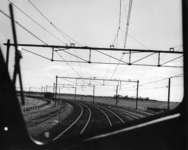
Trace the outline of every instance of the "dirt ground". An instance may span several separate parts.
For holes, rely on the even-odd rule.
[[[62,104],[58,106],[54,106],[54,102],[52,100],[51,103],[39,109],[27,112],[23,112],[23,116],[26,123],[27,129],[28,127],[28,131],[33,138],[37,137],[39,135],[44,134],[44,136],[49,136],[48,130],[56,126],[65,119],[72,113],[74,108],[69,104],[67,103],[60,103]]]

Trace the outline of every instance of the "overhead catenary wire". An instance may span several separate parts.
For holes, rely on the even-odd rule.
[[[126,29],[125,38],[124,48],[126,48],[127,35],[129,27],[130,18],[131,14],[132,2],[134,0],[130,0],[129,3],[129,7],[127,19]],[[112,79],[112,78],[117,70],[118,67],[120,63],[120,61],[119,61],[115,69],[114,70],[110,79]],[[119,24],[118,33],[117,33],[118,35],[120,28],[121,30],[121,25]],[[120,21],[118,22],[121,23],[121,12],[120,14],[120,20],[119,18]],[[120,60],[122,60],[124,56],[123,53]],[[121,0],[120,2],[120,13],[121,11]]]
[[[67,64],[70,68],[71,67],[72,70],[85,82],[82,78],[83,78],[71,65],[62,57],[63,56],[59,54],[58,51],[55,51]]]
[[[140,88],[139,90],[149,90],[156,89],[167,88],[167,86],[160,86],[158,87],[151,87],[153,88],[149,87],[151,88],[146,88],[144,89]],[[185,84],[179,84],[175,85],[171,85],[171,87],[179,86],[183,86]],[[125,90],[128,91],[135,91],[137,89],[133,89],[131,90]]]
[[[68,41],[68,39],[64,36],[65,35],[68,37],[79,45],[82,46],[72,38],[69,36],[59,28],[52,23],[39,9],[29,0],[28,0],[31,5],[45,18],[54,28],[60,32],[61,35],[63,32],[64,35],[63,35]]]
[[[118,41],[118,37],[119,31],[121,27],[121,4],[122,0],[120,0],[120,4],[119,13],[119,24],[117,32],[113,43],[113,46],[117,38]],[[117,46],[116,45],[116,47],[117,47]]]
[[[112,45],[114,45],[115,41],[116,41],[116,46],[117,48],[118,41],[118,37],[119,31],[121,27],[120,28],[121,24],[121,9],[122,5],[121,7],[122,3],[122,0],[120,0],[120,4],[119,13],[119,26],[114,40]],[[109,71],[109,64],[107,69],[107,70],[104,76],[102,77],[105,77]],[[111,56],[109,59],[109,63],[111,62]],[[110,53],[110,57],[112,53],[112,52],[111,50]],[[117,39],[117,41],[115,40]]]
[[[44,44],[47,45],[47,43],[42,40],[37,36],[30,31],[18,22],[15,20],[13,21],[19,26],[30,34]],[[4,11],[0,10],[1,13],[4,14],[7,18],[11,19],[9,15],[7,15]]]
[[[13,6],[19,10],[20,11],[31,20],[40,27],[52,36],[63,43],[66,44],[65,42],[61,40],[50,32],[46,29],[43,27],[33,19],[22,10],[17,6],[9,0],[8,1],[13,4]]]
[[[121,29],[124,33],[125,32],[126,37],[128,35],[133,39],[139,43],[140,44],[147,49],[149,48],[146,47],[141,43],[130,35],[128,33],[128,32]],[[112,78],[117,69],[117,67],[120,65],[118,64],[113,73],[111,77]],[[130,0],[129,7],[129,9],[132,5],[131,1]],[[128,14],[127,20],[131,19],[130,18],[130,14],[129,16]],[[175,47],[181,46],[182,45],[179,45]],[[129,10],[129,14],[131,13]],[[129,25],[129,24],[130,23],[126,24]],[[151,69],[154,67],[150,68]],[[129,22],[128,20],[127,22]],[[171,61],[173,61],[172,59]],[[127,27],[128,27],[128,26],[127,25]],[[126,43],[126,40],[125,41]],[[125,47],[126,47],[126,46],[125,45]],[[122,58],[123,58],[123,57],[122,56]]]
[[[183,45],[184,44],[179,44],[181,45],[173,46],[172,48],[182,47]]]
[[[179,47],[176,51],[178,51],[183,48],[183,45]]]
[[[42,58],[44,58],[48,60],[52,60],[44,56],[38,54],[30,51],[24,48],[23,48],[20,50],[26,51],[33,54]]]
[[[149,71],[155,67],[155,66],[152,67],[148,69],[150,70],[148,70],[142,74],[138,77],[136,78],[139,79]],[[149,50],[149,49],[142,44],[138,41],[128,34],[128,35],[136,41]],[[168,54],[164,54],[160,59],[161,60]],[[181,47],[180,46],[180,48],[181,48]],[[156,62],[156,64],[157,64],[157,63]],[[129,83],[128,82],[128,84],[129,84]]]
[[[174,75],[176,76],[171,76],[167,78],[162,79],[149,82],[145,83],[139,85],[139,87],[145,85],[153,83],[155,83],[166,80],[170,78],[181,77],[179,76],[183,75],[183,72],[182,74]]]
[[[139,84],[139,87],[144,86],[148,84],[150,84],[160,82],[166,80],[170,78],[181,77],[183,76],[180,76],[184,74],[182,73],[177,75],[176,75],[168,77],[168,78],[164,78],[162,79],[149,82],[143,83],[144,84]],[[137,86],[132,86],[130,87],[126,87],[123,89],[128,88],[130,88],[135,87]]]
[[[141,45],[145,48],[149,50],[149,48],[148,48],[140,42],[137,40],[127,32],[125,31],[121,28],[121,32],[122,31],[135,41]]]
[[[131,13],[132,5],[133,0],[130,0],[129,2],[129,6],[127,19],[126,30],[125,37],[124,48],[126,48],[127,37],[129,26]]]
[[[54,25],[52,23],[52,22],[49,21],[51,20],[47,20],[49,19],[44,15],[43,14],[32,2],[28,0],[32,5],[35,9],[37,9],[38,12],[49,22],[50,22],[50,24],[51,24],[55,27],[56,30],[63,32],[63,31],[58,28]],[[46,31],[52,35],[50,32],[45,29],[39,24],[30,17],[20,9],[16,6],[16,8],[17,8],[28,17],[42,28]],[[65,45],[66,43],[61,40],[60,39],[56,37],[56,39],[57,39],[64,43]],[[71,60],[71,56],[69,54],[69,56]],[[55,37],[54,34],[53,36]],[[65,35],[64,37],[66,38]],[[62,33],[61,32],[61,34],[62,34]],[[71,37],[71,39],[72,39],[72,38]],[[69,66],[70,66],[70,65],[69,64]],[[71,67],[72,67],[72,66],[71,65]],[[81,70],[82,70],[82,69],[81,68]]]
[[[162,64],[161,65],[161,66],[170,62],[180,58],[184,56],[182,55],[178,57],[168,61]]]
[[[66,40],[69,40],[67,41],[71,42],[69,39],[70,39],[75,42],[76,43],[80,46],[83,46],[81,44],[76,41],[67,34],[64,32],[59,28],[53,24],[52,24],[60,33],[60,34],[65,37],[66,38],[67,35],[68,38],[70,38]],[[66,35],[65,36],[63,35]]]
[[[42,40],[30,31],[26,28],[20,24],[20,23],[15,20],[14,22],[22,28],[33,36],[41,42],[46,45],[49,45],[47,43]],[[75,70],[70,64],[66,61],[65,60],[62,56],[61,58],[75,71],[81,78],[81,74],[80,76],[79,73],[76,71]],[[10,16],[5,13],[4,11],[0,10],[0,12],[10,19]],[[37,55],[41,57],[42,57],[42,56],[35,53],[35,55]],[[24,49],[25,51],[30,52],[28,50]],[[44,58],[48,59],[49,58],[43,57]]]
[[[75,73],[80,77],[82,76],[70,65],[67,61],[65,61],[65,60],[56,50],[55,52],[66,62],[69,67],[71,67],[72,71],[73,69]]]
[[[45,30],[43,30],[46,42],[47,43],[48,43],[47,40],[47,38]],[[41,16],[42,22],[42,24],[45,29],[45,27],[44,22],[42,17]],[[58,36],[57,37],[58,39]]]
[[[76,41],[64,32],[50,21],[37,7],[29,0],[28,0],[31,5],[46,19],[60,34],[70,42],[72,42],[68,39],[70,39],[79,45],[82,46],[81,44]],[[79,65],[81,69],[81,74],[83,78],[82,67],[80,63],[79,61]],[[76,51],[75,54],[77,55]]]

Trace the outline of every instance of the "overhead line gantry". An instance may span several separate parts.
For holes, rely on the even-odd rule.
[[[57,76],[56,74],[56,92],[57,90],[57,85],[61,85],[59,84],[58,83],[58,78],[67,79],[71,79],[80,80],[78,79],[83,80],[91,80],[89,81],[94,80],[99,80],[104,82],[105,81],[111,81],[118,82],[118,84],[116,88],[116,95],[118,92],[118,87],[119,85],[121,89],[121,82],[134,82],[138,85],[137,86],[136,98],[137,96],[136,101],[136,108],[137,110],[138,102],[138,93],[139,81],[137,80],[138,81],[134,80],[123,80],[109,79],[98,79],[94,77],[95,78],[85,78],[71,77],[65,77]],[[94,98],[95,89],[95,85],[93,85],[93,96]],[[76,84],[75,86],[75,94],[76,92]],[[116,106],[117,104],[117,97],[116,99]],[[56,93],[55,95],[55,100],[56,98]],[[93,97],[93,101],[94,103],[94,99]]]
[[[181,51],[174,51],[174,48],[170,48],[169,50],[155,50],[137,49],[131,49],[115,48],[109,47],[111,48],[95,47],[79,46],[75,46],[73,42],[71,45],[72,46],[53,45],[46,45],[28,44],[17,44],[18,46],[27,47],[35,47],[52,48],[52,57],[50,58],[45,58],[52,61],[61,62],[87,63],[100,64],[112,64],[117,65],[115,64],[124,65],[130,65],[147,66],[166,67],[183,68],[183,66],[177,66],[163,65],[180,58],[183,57],[183,52]],[[105,55],[121,62],[122,63],[116,62],[118,63],[109,63],[101,62],[91,61],[91,57],[92,51],[95,51],[101,54]],[[61,60],[54,60],[54,52],[59,52],[57,51],[65,52],[70,54],[80,59],[80,61]],[[125,55],[125,52],[129,52],[127,54],[129,55],[128,62],[126,62],[115,57],[109,55],[101,51],[108,51],[123,52]],[[148,64],[136,64],[136,62],[138,62],[154,54],[158,54],[158,59],[157,57],[158,62],[156,65]],[[82,50],[80,51],[89,50],[89,60],[84,59],[68,52],[65,50],[70,50],[68,49]],[[161,61],[160,55],[162,54],[160,53],[169,54],[182,54],[182,55],[176,58],[175,58],[163,63],[159,62]],[[131,56],[135,53],[149,53],[149,55],[143,57],[133,62],[131,60]],[[11,44],[9,40],[8,42],[3,44],[7,46],[7,54],[8,54],[10,46],[14,46],[16,45],[12,43]],[[40,56],[40,55],[32,52],[30,52],[36,55]],[[43,56],[41,55],[42,58]]]

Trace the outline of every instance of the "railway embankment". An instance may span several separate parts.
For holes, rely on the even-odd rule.
[[[25,95],[24,99],[25,101],[25,105],[22,106],[21,104],[21,109],[23,113],[26,112],[32,111],[38,109],[39,109],[45,106],[50,104],[52,102],[49,100],[44,98],[38,97],[31,97],[27,96],[27,98]],[[21,101],[20,97],[18,96],[19,101]]]

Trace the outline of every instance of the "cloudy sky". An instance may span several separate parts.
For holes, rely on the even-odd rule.
[[[6,47],[2,45],[9,39],[13,42],[11,30],[10,20],[5,14],[9,15],[8,5],[10,1],[14,3],[14,8],[15,20],[33,34],[32,35],[16,24],[18,43],[25,44],[35,44],[62,45],[64,46],[73,43],[77,46],[108,47],[113,44],[117,48],[124,48],[126,26],[129,7],[129,0],[121,0],[121,12],[120,9],[120,1],[114,0],[54,0],[21,0],[0,0],[0,30],[1,46],[5,55]],[[55,76],[68,77],[77,77],[105,79],[128,80],[139,80],[139,96],[166,101],[168,90],[168,82],[167,78],[178,75],[183,73],[182,68],[163,67],[141,66],[112,65],[104,64],[94,64],[63,62],[53,62],[27,52],[25,50],[31,51],[51,59],[52,52],[52,48],[20,47],[23,57],[21,65],[24,90],[28,90],[31,86],[33,91],[40,91],[41,86],[49,86],[48,91],[52,91],[51,87],[55,81]],[[165,50],[169,51],[169,48],[174,47],[175,51],[182,51],[182,35],[181,4],[179,0],[159,0],[155,1],[147,0],[134,0],[132,5],[129,28],[127,37],[126,48],[135,49],[158,50]],[[72,86],[79,85],[86,85],[84,86],[77,86],[77,93],[82,94],[92,94],[93,90],[92,86],[87,86],[90,84],[96,86],[95,93],[97,95],[109,96],[115,95],[118,82],[110,82],[83,80],[58,79],[58,84],[71,84]],[[183,96],[183,80],[182,76],[171,79],[171,101],[181,101]],[[122,95],[136,96],[136,83],[122,82],[120,87],[120,82],[118,93]],[[118,61],[92,50],[91,60],[96,62],[113,63],[118,63]],[[69,54],[62,51],[54,54],[54,59],[58,60],[81,61],[81,60]],[[87,60],[89,59],[89,51],[83,50],[69,49],[67,52]],[[157,65],[157,54],[156,54],[138,63]],[[161,54],[161,64],[182,55],[166,54]],[[14,60],[14,48],[11,47],[9,70],[12,75]],[[110,51],[105,52],[105,54],[118,58],[122,58],[122,52]],[[179,66],[183,66],[182,57],[165,65]],[[132,61],[135,61],[149,54],[138,53],[131,56]],[[74,88],[66,88],[70,85],[64,85],[67,87],[61,88],[61,93],[74,93]],[[122,60],[128,62],[129,55],[125,54]],[[158,82],[153,81],[163,80]]]

